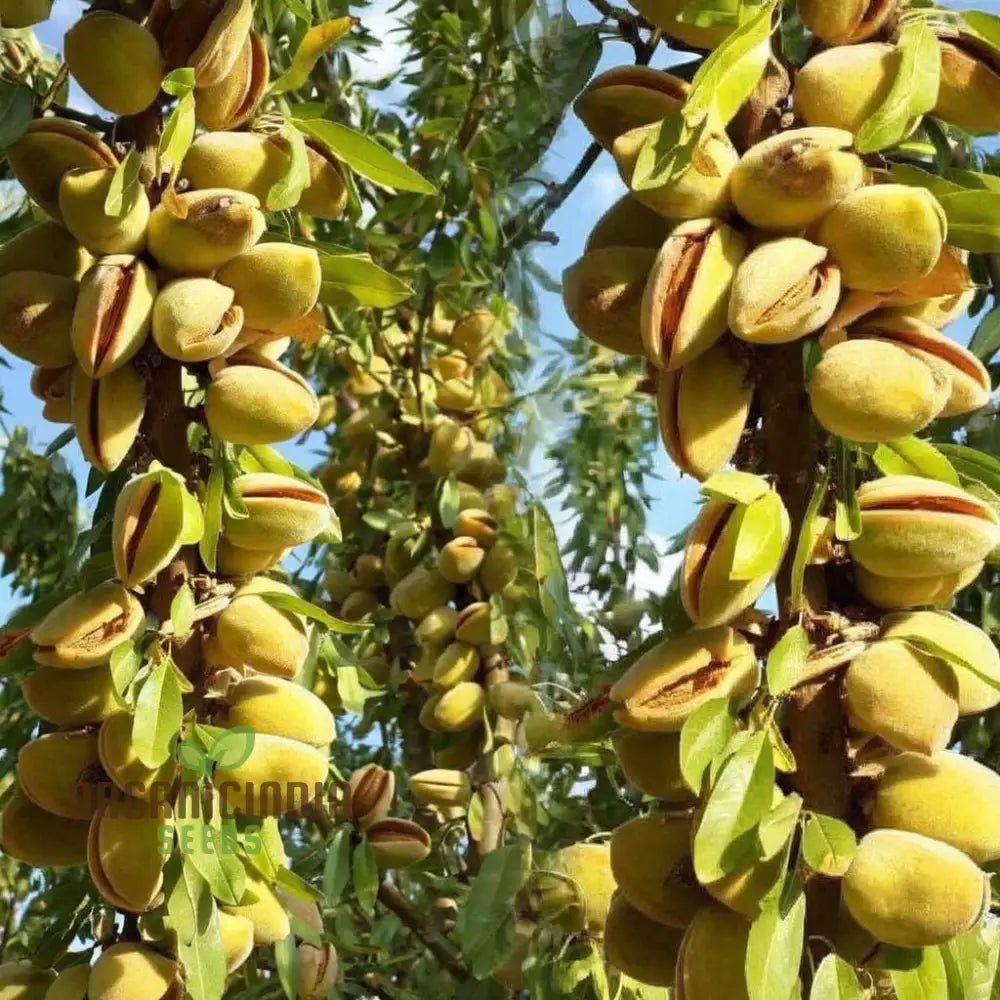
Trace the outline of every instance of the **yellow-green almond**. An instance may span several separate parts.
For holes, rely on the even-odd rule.
[[[146,383],[133,366],[127,363],[99,380],[88,377],[79,365],[74,367],[70,379],[71,414],[77,439],[85,459],[99,471],[110,472],[117,468],[129,453],[137,437],[145,410],[146,400]]]
[[[246,123],[255,113],[267,89],[270,79],[270,64],[266,41],[263,36],[251,31],[244,39],[232,68],[216,83],[210,86],[198,87],[195,92],[195,109],[198,120],[208,129],[235,129]]]
[[[867,442],[887,441],[907,436],[923,428],[940,413],[951,391],[951,381],[943,379],[925,363],[894,343],[873,339],[851,339],[836,345],[826,352],[812,374],[808,387],[813,414],[825,430],[849,440]]]
[[[243,445],[268,444],[287,440],[310,428],[317,417],[319,407],[316,395],[305,379],[291,369],[252,352],[243,351],[226,359],[215,369],[205,397],[205,416],[209,429],[225,441]]]
[[[731,698],[740,705],[754,693],[760,681],[760,670],[753,647],[739,632],[726,626],[693,631],[678,638],[662,642],[639,657],[612,687],[608,695],[615,706],[615,721],[631,729],[650,732],[679,732],[688,717],[705,702],[717,698]]]
[[[793,97],[796,110],[809,126],[841,129],[855,134],[886,99],[897,75],[901,53],[896,46],[881,41],[854,45],[839,45],[823,50],[809,59],[796,75]],[[817,4],[823,4],[825,0],[816,0]]]
[[[70,278],[37,271],[11,271],[0,277],[0,345],[12,354],[35,365],[48,368],[63,367],[73,362],[74,358],[70,333],[78,289],[78,283]]]
[[[41,666],[24,679],[21,686],[25,700],[32,711],[46,721],[58,726],[81,726],[100,722],[120,709],[113,679],[108,666],[103,665],[81,670],[68,670]]]
[[[637,355],[643,353],[641,329],[641,308],[643,292],[656,256],[653,249],[646,247],[609,247],[586,251],[585,255],[563,273],[563,298],[567,313],[581,332],[597,344],[623,354]]]
[[[959,591],[975,580],[982,571],[983,563],[977,562],[962,570],[939,575],[906,579],[878,575],[857,563],[854,568],[854,580],[859,593],[876,608],[891,610],[930,605],[944,605]]]
[[[64,819],[77,820],[90,820],[110,792],[109,783],[99,765],[96,733],[88,729],[58,730],[44,735],[24,745],[18,755],[16,769],[22,792],[37,806]]]
[[[84,820],[69,820],[47,812],[35,804],[20,791],[16,791],[6,802],[0,814],[0,853],[31,866],[57,869],[85,864],[89,823]]]
[[[848,719],[852,728],[875,734],[895,749],[930,754],[943,749],[950,743],[953,728],[958,718],[958,681],[950,666],[900,640],[884,639],[875,643],[852,661],[844,677],[844,703]]]
[[[96,170],[70,170],[63,176],[59,189],[59,204],[63,222],[74,237],[93,254],[140,254],[146,245],[146,231],[150,215],[150,205],[144,188],[139,187],[130,207],[120,216],[108,214],[105,205],[116,171],[110,167]]]
[[[312,540],[326,528],[330,519],[330,510],[326,496],[323,492],[305,481],[272,473],[248,473],[234,480],[234,486],[246,506],[249,518],[224,518],[224,530],[229,541],[238,547],[259,551],[271,551],[286,548]]]
[[[742,217],[758,228],[777,231],[792,231],[804,228],[821,219],[864,182],[865,168],[859,157],[850,151],[854,138],[849,132],[830,128],[804,128],[780,133],[755,145],[741,160],[732,174],[732,196],[735,207]]]
[[[734,455],[746,425],[753,394],[747,371],[724,344],[717,344],[680,368],[659,373],[657,384],[657,409],[661,438],[674,464],[682,471],[700,480],[705,480],[726,466]]]
[[[65,228],[51,221],[37,223],[19,232],[0,246],[0,277],[14,271],[39,271],[64,277],[79,280],[94,260],[89,252],[77,242]]]
[[[623,180],[630,186],[634,197],[664,217],[674,219],[693,219],[726,214],[730,204],[730,179],[740,157],[725,133],[709,132],[693,150],[690,163],[675,180],[653,188],[638,190],[632,189],[632,180],[640,151],[655,125],[648,125],[625,132],[615,139],[611,151]]]
[[[156,1000],[180,1000],[184,990],[181,966],[143,944],[119,943],[104,949],[91,970],[87,994],[88,1000],[129,1000],[143,996]]]
[[[842,883],[842,898],[854,920],[880,942],[906,948],[922,948],[942,944],[967,931],[979,920],[988,897],[988,883],[985,875],[967,855],[943,842],[903,830],[875,830],[864,837]]]
[[[464,771],[440,768],[421,771],[410,777],[409,782],[411,790],[417,799],[424,803],[444,807],[452,805],[464,805],[469,801],[471,794],[471,785],[469,777]]]
[[[845,288],[876,292],[889,292],[908,282],[914,281],[930,273],[939,259],[947,234],[947,221],[943,210],[934,195],[924,188],[893,184],[879,184],[849,193],[820,223],[816,232],[816,241],[830,249],[831,259],[840,267]]]
[[[819,38],[834,45],[852,45],[865,40],[880,32],[897,7],[895,0],[798,0],[797,7],[799,15],[805,25]]]
[[[182,193],[161,201],[151,213],[147,233],[148,249],[161,265],[179,274],[204,274],[214,271],[253,246],[265,230],[265,220],[257,198],[233,189],[206,189]]]
[[[213,776],[213,782],[227,807],[247,816],[259,817],[280,815],[305,807],[321,796],[328,773],[327,754],[310,745],[285,737],[267,734],[257,734],[249,759],[233,767],[217,767]]]
[[[376,863],[380,869],[397,869],[409,867],[422,861],[431,853],[431,840],[429,834],[417,824],[409,820],[396,818],[385,818],[371,825],[366,831],[366,836],[372,848]]]
[[[148,267],[137,257],[117,254],[101,258],[90,268],[82,280],[73,315],[72,342],[79,365],[89,377],[99,379],[109,374],[129,361],[144,343],[149,330],[156,289],[156,279]]]
[[[457,641],[448,645],[435,660],[433,671],[433,681],[440,688],[451,688],[460,683],[472,680],[478,672],[480,664],[480,657],[476,647],[465,642]]]
[[[32,630],[30,636],[34,646],[34,661],[42,666],[81,670],[107,664],[114,647],[133,638],[143,629],[145,614],[140,602],[121,585],[110,581],[74,595],[57,605]]]
[[[159,291],[154,302],[152,314],[152,334],[157,345],[166,356],[186,362],[198,362],[210,360],[226,353],[235,341],[243,326],[243,311],[235,304],[233,290],[209,278],[193,277],[172,281]]]
[[[619,135],[634,128],[658,122],[681,109],[690,86],[679,77],[645,66],[630,66],[609,69],[593,78],[573,104],[574,111],[597,141],[607,150]]]
[[[101,766],[121,792],[132,798],[146,800],[151,799],[163,801],[166,793],[172,786],[177,772],[177,762],[172,756],[157,768],[148,767],[138,757],[133,738],[134,716],[127,711],[119,711],[106,719],[102,724],[98,734],[98,753]]]
[[[919,319],[880,311],[872,314],[850,328],[851,337],[876,337],[898,345],[928,365],[940,380],[947,380],[952,388],[940,415],[953,416],[969,413],[986,405],[989,401],[992,390],[990,375],[980,360],[969,350]]]
[[[976,670],[952,663],[951,667],[957,677],[959,710],[961,716],[980,714],[1000,703],[1000,654],[990,638],[983,630],[957,616],[940,611],[913,611],[887,617],[883,622],[883,638],[915,637],[926,640],[971,664]],[[992,685],[986,678],[993,679]]]
[[[442,605],[429,612],[421,621],[414,631],[414,637],[418,643],[424,646],[430,646],[447,642],[453,638],[457,624],[458,612],[450,606]]]
[[[604,931],[604,954],[608,963],[626,975],[647,985],[658,987],[671,987],[674,982],[676,962],[682,936],[681,931],[653,920],[631,905],[623,894],[617,892],[612,898]]]
[[[974,35],[966,34],[953,35],[942,34],[939,40],[940,50],[940,81],[937,102],[932,113],[948,122],[973,133],[991,133],[1000,129],[1000,111],[997,106],[1000,99],[1000,65],[995,47]]]
[[[84,91],[102,107],[116,115],[134,115],[148,107],[157,97],[163,75],[163,65],[157,41],[149,31],[131,18],[109,11],[94,11],[81,18],[66,33],[64,40],[65,59],[71,74]]]
[[[737,269],[728,306],[729,329],[738,337],[751,343],[776,344],[796,340],[823,328],[836,310],[841,291],[840,270],[828,261],[828,250],[797,236],[765,242],[750,252]]]
[[[914,752],[902,753],[888,759],[874,795],[871,817],[874,827],[903,830],[940,840],[958,849],[980,865],[1000,860],[1000,778],[995,771],[960,753],[942,750],[931,755]]]
[[[676,220],[666,219],[642,203],[630,193],[621,198],[604,213],[592,229],[585,245],[585,253],[611,247],[642,247],[658,249],[676,224]]]
[[[896,475],[883,477],[864,484],[856,491],[861,514],[861,535],[850,543],[851,557],[867,569],[880,575],[910,578],[957,572],[982,561],[1000,540],[1000,528],[997,515],[988,504],[958,487],[940,481],[913,476]]]
[[[618,827],[613,833],[610,846],[610,864],[619,890],[634,907],[651,919],[678,929],[685,928],[700,908],[710,899],[695,878],[691,856],[692,823],[690,817],[653,813],[635,818]]]
[[[268,603],[267,594],[295,596],[294,588],[266,577],[256,577],[237,589],[230,604],[216,619],[215,648],[220,656],[220,665],[248,666],[260,672],[286,678],[296,676],[308,655],[309,634],[302,617]]]
[[[336,733],[334,719],[328,707],[314,694],[299,684],[279,677],[259,675],[245,678],[232,686],[226,693],[224,718],[226,726],[248,726],[256,732],[284,736],[321,748],[327,747],[333,740]]]
[[[296,320],[306,315],[317,302],[322,278],[319,257],[314,249],[286,243],[265,243],[250,249],[223,265],[215,276],[217,281],[234,289],[236,304],[243,308],[246,326],[259,329],[270,329]]]
[[[459,732],[469,728],[480,721],[486,698],[484,690],[481,685],[473,681],[464,681],[442,692],[434,704],[430,714],[436,727],[445,732]]]
[[[455,586],[436,570],[417,567],[395,586],[390,595],[390,603],[397,612],[413,620],[420,620],[437,607],[450,601],[454,594]]]
[[[643,295],[641,307],[641,330],[645,354],[655,366],[668,371],[682,366],[708,350],[726,330],[729,291],[738,265],[747,250],[744,237],[730,226],[713,219],[699,219],[680,224],[672,231],[656,256]]]
[[[18,139],[7,148],[7,157],[9,166],[30,197],[51,217],[60,222],[59,197],[60,182],[67,171],[77,168],[85,170],[102,169],[117,166],[118,162],[113,152],[95,135],[76,123],[53,117],[42,117],[33,120]]]
[[[704,907],[694,916],[681,942],[675,976],[675,989],[677,996],[683,1000],[749,1000],[745,971],[750,922],[724,906],[713,904]]]
[[[699,49],[714,49],[732,33],[734,25],[726,23],[706,25],[696,24],[681,17],[687,5],[686,0],[639,0],[632,4],[646,19],[659,28],[669,37]]]
[[[0,5],[0,23],[5,28],[15,29],[28,27],[46,20],[50,14],[53,0],[1,0]]]
[[[691,530],[681,570],[681,596],[685,611],[699,629],[728,623],[752,606],[773,580],[781,566],[790,536],[790,522],[786,508],[775,492],[769,490],[750,505],[738,505],[722,499],[710,499],[702,509]],[[778,542],[770,547],[767,560],[755,567],[760,571],[751,576],[749,571],[737,572],[736,561],[739,550],[741,529],[746,517],[770,522],[778,528]]]
[[[154,0],[147,24],[158,41],[167,70],[190,66],[194,71],[197,86],[204,87],[217,83],[229,73],[239,56],[242,45],[250,30],[253,17],[252,0],[202,0],[193,7],[175,7],[171,0]]]
[[[678,733],[652,732],[624,728],[613,737],[613,746],[620,765],[627,781],[642,793],[670,804],[687,803],[695,797],[684,781],[680,768],[680,745]]]

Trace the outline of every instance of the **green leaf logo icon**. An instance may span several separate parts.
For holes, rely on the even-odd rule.
[[[185,769],[201,774],[207,774],[210,769],[210,761],[207,755],[199,745],[183,741],[178,741],[176,749],[178,760]]]
[[[255,732],[251,727],[241,726],[227,730],[217,738],[208,753],[209,758],[218,766],[224,769],[232,769],[242,764],[248,760],[253,750],[255,743]]]

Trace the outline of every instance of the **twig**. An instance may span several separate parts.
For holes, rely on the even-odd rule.
[[[378,891],[378,899],[387,908],[394,913],[431,952],[442,966],[457,980],[466,981],[470,976],[469,970],[459,950],[440,932],[429,924],[425,916],[411,904],[392,882],[382,882]]]
[[[113,122],[96,115],[86,113],[58,103],[53,103],[48,106],[58,116],[97,129],[105,133],[110,132],[113,126]]]

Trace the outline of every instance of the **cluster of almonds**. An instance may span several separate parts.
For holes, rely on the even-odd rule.
[[[744,968],[750,925],[785,872],[788,856],[751,851],[729,864],[724,878],[698,879],[692,851],[702,823],[718,821],[709,808],[716,771],[691,788],[680,771],[680,730],[696,711],[719,697],[750,714],[763,695],[760,650],[771,623],[753,607],[786,559],[791,525],[782,501],[765,477],[723,470],[756,420],[754,383],[769,378],[767,346],[816,336],[822,355],[807,384],[813,414],[824,430],[855,442],[882,442],[915,433],[938,416],[970,413],[988,403],[993,386],[978,358],[939,331],[966,309],[974,291],[966,254],[948,245],[945,213],[929,190],[896,184],[853,151],[856,131],[888,94],[901,55],[885,38],[895,28],[898,3],[798,1],[799,14],[824,47],[797,73],[790,96],[797,126],[754,142],[741,154],[725,132],[707,129],[679,178],[629,193],[599,221],[580,260],[563,276],[566,310],[583,333],[606,348],[647,358],[656,383],[662,438],[677,467],[703,481],[706,500],[690,532],[680,572],[680,597],[694,630],[651,648],[608,691],[615,751],[629,784],[654,806],[617,829],[607,844],[573,844],[537,882],[536,907],[571,930],[602,937],[608,962],[643,983],[677,988],[687,1000],[748,997]],[[860,844],[841,881],[841,912],[829,934],[838,954],[878,976],[880,946],[922,948],[947,942],[978,924],[990,896],[982,867],[1000,860],[1000,777],[948,748],[956,721],[1000,705],[1000,656],[986,633],[940,608],[975,578],[1000,540],[1000,519],[990,503],[950,483],[908,475],[886,475],[857,490],[861,533],[840,543],[821,507],[813,562],[843,562],[863,603],[884,612],[876,640],[841,641],[811,650],[806,675],[816,678],[839,670],[849,759]],[[643,142],[660,119],[681,109],[689,84],[658,70],[630,66],[599,75],[578,98],[576,111],[629,183]],[[935,115],[975,132],[997,129],[998,55],[980,40],[941,34],[942,80]],[[684,3],[639,0],[639,10],[667,33],[706,48],[729,34],[676,19]],[[531,728],[536,743],[578,737],[573,718],[547,717]],[[774,785],[772,808],[780,809],[797,778]],[[772,540],[749,557],[762,533]]]
[[[364,364],[342,354],[347,393],[360,404],[337,435],[351,450],[318,471],[345,526],[358,517],[359,491],[371,487],[371,510],[396,508],[395,488],[404,476],[407,493],[414,484],[420,496],[407,516],[397,515],[385,532],[374,531],[374,544],[359,534],[325,573],[325,588],[342,619],[395,623],[385,644],[375,636],[362,638],[358,651],[361,664],[376,684],[388,684],[394,665],[410,691],[425,690],[420,712],[421,725],[442,737],[435,758],[455,771],[449,780],[468,797],[468,777],[460,772],[476,759],[484,710],[518,712],[507,702],[517,701],[521,686],[507,680],[506,640],[509,631],[502,598],[513,596],[520,567],[516,547],[504,538],[503,522],[512,516],[517,496],[503,481],[508,470],[487,438],[491,425],[488,407],[502,401],[510,391],[489,358],[499,345],[500,327],[491,313],[479,310],[451,320],[437,316],[432,331],[435,346],[422,401],[437,408],[436,416],[422,425],[405,420],[414,402],[394,385],[390,361],[377,352]],[[451,481],[454,495],[454,523],[445,528],[438,514],[431,515],[436,491]],[[397,326],[388,337],[401,356],[411,349],[408,333]],[[423,801],[441,798],[429,787]]]
[[[138,185],[115,214],[108,209],[120,159],[97,135],[68,120],[40,117],[6,150],[10,169],[46,218],[0,246],[0,345],[37,367],[31,382],[50,421],[71,423],[85,458],[97,471],[122,475],[110,527],[110,552],[100,542],[81,574],[83,589],[41,616],[30,633],[35,667],[22,681],[24,695],[43,727],[18,755],[16,789],[0,813],[0,847],[8,856],[41,868],[86,865],[96,888],[114,911],[140,915],[142,941],[106,945],[94,965],[74,965],[58,975],[19,964],[0,967],[0,993],[23,998],[181,998],[186,992],[164,901],[164,874],[182,798],[250,820],[295,813],[319,798],[329,777],[328,753],[336,731],[329,707],[297,681],[309,652],[310,630],[306,618],[286,608],[296,591],[267,574],[290,548],[313,540],[329,527],[331,511],[324,490],[296,474],[267,446],[296,436],[315,424],[320,404],[307,382],[279,361],[293,337],[309,341],[325,323],[317,305],[322,277],[316,249],[267,238],[264,204],[270,186],[286,174],[291,151],[274,136],[210,131],[240,126],[255,111],[269,74],[265,43],[251,31],[251,0],[191,0],[182,6],[157,1],[145,25],[108,10],[87,13],[66,33],[65,56],[71,75],[96,102],[116,115],[158,114],[163,72],[186,66],[195,70],[197,119],[207,130],[189,148],[176,183]],[[194,724],[254,730],[254,743],[245,761],[215,768],[208,783],[194,786],[171,755],[154,762],[136,730],[136,698],[156,670],[171,672],[184,695],[184,733],[191,738]],[[235,972],[257,946],[272,945],[291,934],[290,914],[321,933],[320,911],[286,895],[243,856],[246,892],[218,909],[227,972]],[[322,150],[308,146],[310,181],[301,196],[299,211],[321,218],[339,217],[348,197],[341,167]],[[335,950],[303,941],[300,945],[301,997],[327,996],[338,976]],[[174,419],[167,435],[196,449],[192,468],[179,472],[161,465],[156,423]],[[167,618],[170,595],[189,586],[195,607],[182,635]],[[4,26],[25,26],[48,15],[46,3],[0,7]],[[197,473],[227,454],[223,501]],[[117,677],[110,664],[126,647],[138,651],[137,674]],[[199,551],[210,503],[222,512],[218,540]],[[165,380],[184,396],[178,410],[160,392]]]

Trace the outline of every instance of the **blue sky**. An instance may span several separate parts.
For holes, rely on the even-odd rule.
[[[603,154],[579,188],[551,219],[547,228],[559,235],[558,245],[539,245],[535,257],[556,279],[579,255],[588,234],[597,218],[625,191],[609,155]],[[655,501],[648,522],[651,535],[663,540],[681,529],[690,519],[699,486],[689,478],[681,478],[661,448],[656,459],[657,480],[649,484]],[[14,360],[12,370],[0,369],[5,405],[16,421],[29,427],[33,444],[41,449],[63,429],[41,420],[41,404],[29,393],[30,366]],[[389,12],[395,0],[379,0],[360,12],[363,22],[387,42],[377,60],[371,62],[370,71],[359,65],[359,76],[382,77],[400,57],[390,32],[396,18]],[[556,178],[566,177],[589,144],[589,136],[570,113],[546,159],[546,169]],[[541,291],[541,332],[565,338],[574,335],[574,329],[566,316],[559,295]],[[38,32],[43,42],[58,48],[62,33],[83,9],[77,0],[56,0],[51,20]],[[623,43],[607,43],[598,71],[633,60],[631,48]],[[569,11],[583,24],[596,20],[593,8],[584,0],[568,0]],[[87,471],[74,442],[62,451],[83,484]],[[947,332],[958,340],[967,342],[975,323],[965,319],[953,325]],[[10,595],[4,581],[0,580],[0,616],[10,607]],[[671,53],[661,47],[652,65],[666,69],[672,60]],[[1000,14],[1000,0],[986,0],[977,4],[975,8]],[[299,462],[312,465],[315,459],[297,448]],[[646,578],[642,583],[662,592],[663,585]],[[965,5],[952,2],[947,5],[959,9]],[[86,99],[74,103],[86,108]],[[552,512],[561,521],[559,510]]]

